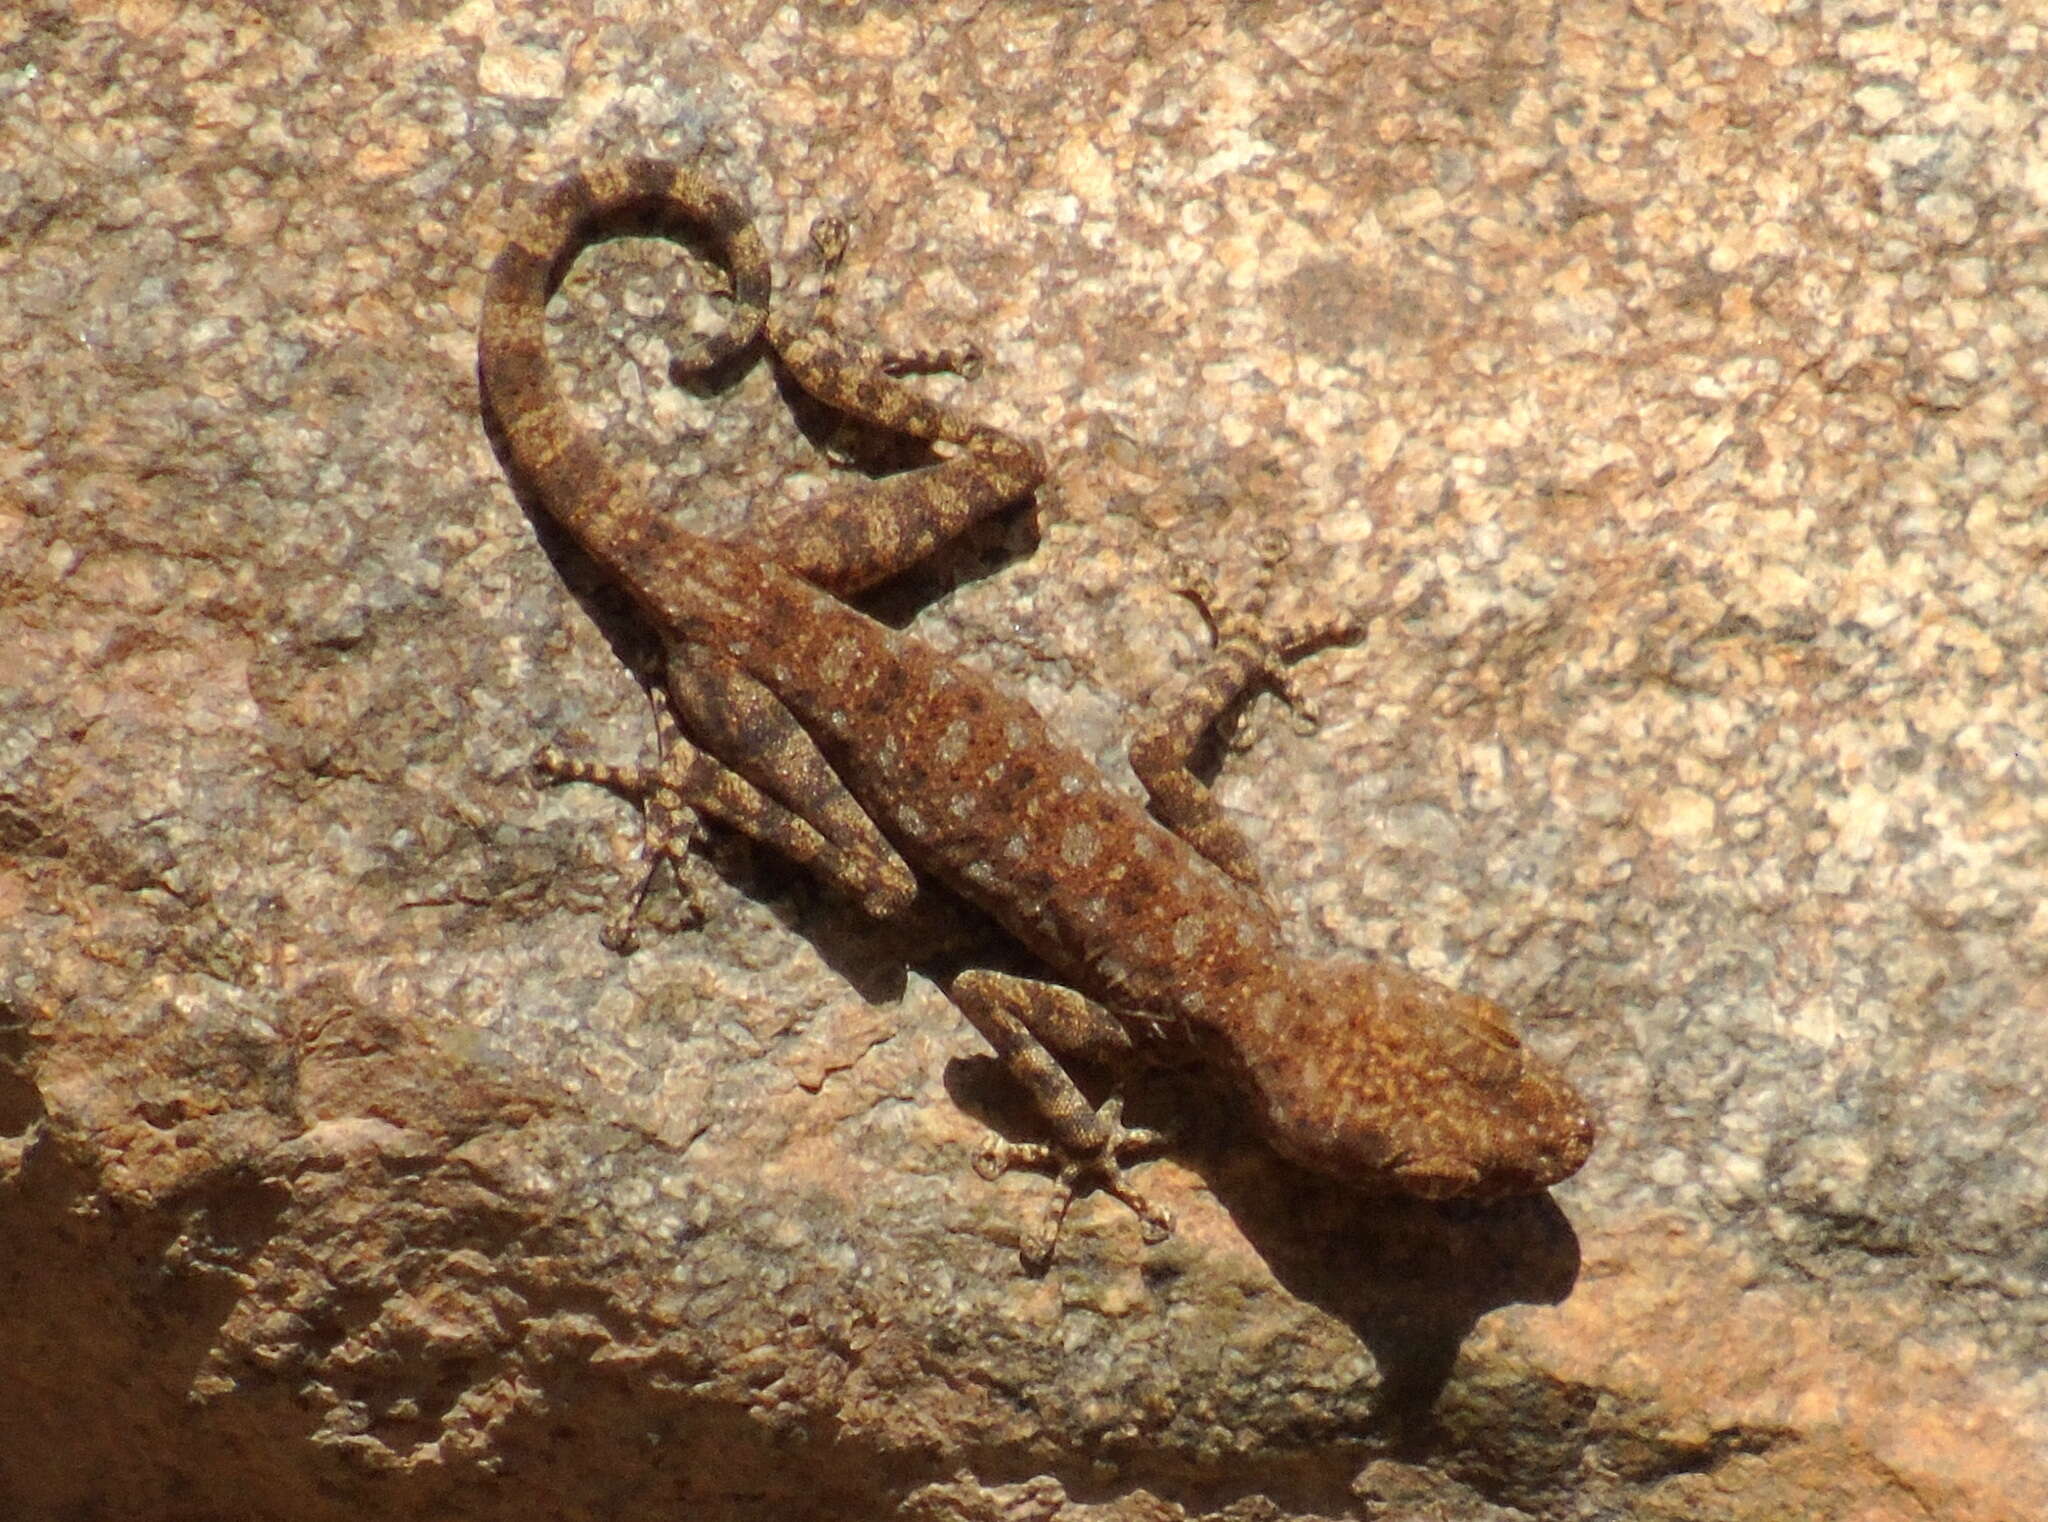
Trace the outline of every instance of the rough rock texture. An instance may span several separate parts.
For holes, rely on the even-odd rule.
[[[1385,1518],[2015,1518],[2048,1515],[2048,507],[2048,40],[2039,6],[1820,4],[727,5],[590,0],[376,8],[28,2],[0,15],[0,1302],[0,1511],[11,1517]],[[623,808],[591,790],[535,791],[524,762],[544,739],[639,753],[646,714],[611,645],[617,610],[517,512],[479,428],[471,365],[480,279],[522,186],[601,151],[701,155],[750,196],[787,261],[822,211],[853,219],[848,311],[898,347],[972,337],[991,357],[972,405],[1048,448],[1053,485],[952,578],[904,599],[929,637],[1000,673],[1114,767],[1135,710],[1202,639],[1168,564],[1237,559],[1256,524],[1289,531],[1297,595],[1381,612],[1370,642],[1305,669],[1326,723],[1307,737],[1259,707],[1224,782],[1310,942],[1369,948],[1503,999],[1600,1102],[1603,1145],[1557,1199],[1483,1213],[1362,1202],[1291,1176],[1172,1084],[1139,1099],[1196,1135],[1143,1176],[1183,1228],[1150,1253],[1118,1205],[1084,1203],[1050,1275],[1023,1277],[1014,1253],[1048,1186],[964,1166],[1004,1103],[971,1034],[883,935],[775,863],[722,842],[707,873],[714,923],[617,959],[596,941],[623,849]],[[640,243],[592,256],[560,303],[562,351],[617,449],[713,526],[826,474],[764,370],[711,397],[667,384],[668,325],[704,317],[688,255]]]

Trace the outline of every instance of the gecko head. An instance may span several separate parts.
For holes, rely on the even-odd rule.
[[[1487,1199],[1541,1192],[1577,1171],[1592,1150],[1596,1128],[1585,1102],[1558,1070],[1521,1045],[1500,1006],[1378,963],[1343,958],[1283,962],[1249,992],[1228,1036],[1233,1066],[1248,1089],[1270,1142],[1292,1160],[1359,1187],[1438,1199]]]

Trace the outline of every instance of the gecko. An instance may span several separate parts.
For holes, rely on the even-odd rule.
[[[771,298],[771,260],[744,201],[697,166],[638,158],[587,166],[527,199],[486,279],[477,360],[486,423],[509,475],[625,592],[663,650],[650,684],[659,749],[653,766],[609,767],[544,751],[537,762],[555,777],[606,783],[641,805],[645,835],[642,878],[605,937],[623,951],[656,866],[682,867],[703,819],[711,817],[799,863],[876,918],[902,913],[927,882],[978,907],[1034,959],[1031,974],[973,965],[945,976],[942,988],[1032,1103],[1046,1141],[991,1140],[975,1164],[990,1179],[1020,1165],[1057,1173],[1043,1223],[1021,1235],[1027,1265],[1050,1261],[1071,1200],[1097,1188],[1130,1207],[1147,1242],[1165,1238],[1174,1220],[1133,1182],[1131,1169],[1166,1143],[1159,1131],[1124,1124],[1118,1095],[1093,1105],[1075,1075],[1084,1061],[1124,1059],[1164,1032],[1226,1079],[1274,1150],[1294,1163],[1372,1193],[1483,1200],[1542,1192],[1577,1171],[1592,1150],[1596,1124],[1568,1078],[1521,1043],[1501,1006],[1376,959],[1295,950],[1243,835],[1190,766],[1201,742],[1253,690],[1286,686],[1288,662],[1327,643],[1332,630],[1282,624],[1255,607],[1217,608],[1192,588],[1212,629],[1207,663],[1182,678],[1128,749],[1149,808],[1056,734],[1030,703],[846,600],[922,559],[975,521],[1030,496],[1046,474],[1040,449],[933,399],[901,378],[917,361],[890,362],[842,339],[823,308],[797,319]],[[710,372],[762,353],[827,409],[926,445],[931,462],[887,476],[858,478],[727,538],[694,533],[619,473],[568,402],[546,350],[545,307],[583,249],[614,236],[670,237],[708,251],[722,282],[723,327],[678,340],[674,372]],[[816,235],[830,263],[844,244],[844,226],[827,221]]]

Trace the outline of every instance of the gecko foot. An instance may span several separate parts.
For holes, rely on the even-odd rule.
[[[817,286],[810,318],[814,326],[832,333],[836,342],[845,346],[849,341],[839,332],[836,317],[838,295],[837,280],[851,236],[846,220],[832,213],[817,218],[810,231],[809,259]],[[902,351],[869,350],[858,354],[862,364],[891,377],[938,374],[952,374],[971,381],[980,375],[985,361],[982,350],[970,341],[947,347]]]
[[[699,830],[699,815],[683,799],[704,757],[691,747],[667,749],[658,768],[612,766],[566,755],[550,746],[533,757],[534,769],[552,781],[590,783],[605,787],[634,803],[642,810],[641,871],[632,890],[608,918],[599,938],[608,949],[623,956],[637,946],[639,925],[653,882],[663,862],[668,862],[682,903],[683,922],[676,928],[694,928],[705,922],[706,912],[688,872],[689,852]]]
[[[1250,540],[1254,563],[1249,587],[1231,599],[1220,595],[1212,578],[1199,568],[1182,561],[1175,566],[1173,590],[1192,602],[1209,626],[1219,654],[1228,650],[1256,673],[1254,680],[1280,698],[1295,715],[1297,726],[1305,732],[1315,729],[1321,718],[1313,699],[1295,682],[1290,663],[1312,650],[1356,640],[1362,631],[1353,617],[1282,621],[1270,612],[1280,567],[1293,555],[1291,542],[1281,530],[1268,528],[1257,531]],[[1239,743],[1234,731],[1223,738],[1235,749]]]
[[[1141,1156],[1159,1150],[1167,1140],[1161,1132],[1147,1128],[1126,1128],[1121,1122],[1122,1099],[1112,1096],[1094,1117],[1103,1141],[1079,1155],[1045,1143],[1015,1143],[1000,1139],[991,1140],[974,1162],[977,1173],[992,1180],[1015,1168],[1056,1168],[1055,1193],[1041,1224],[1021,1245],[1021,1256],[1027,1269],[1040,1272],[1051,1262],[1068,1209],[1079,1194],[1095,1189],[1111,1195],[1131,1209],[1140,1222],[1142,1237],[1149,1245],[1163,1240],[1174,1230],[1171,1212],[1149,1200],[1128,1181],[1123,1165],[1126,1156]]]

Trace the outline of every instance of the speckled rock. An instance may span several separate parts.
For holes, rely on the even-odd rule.
[[[2048,14],[2028,4],[846,5],[567,0],[392,9],[28,3],[0,16],[0,1324],[0,1509],[12,1516],[923,1518],[2031,1518],[2048,1510],[2048,408]],[[624,807],[587,789],[535,790],[526,759],[551,739],[634,757],[649,739],[615,600],[517,510],[479,427],[472,366],[481,276],[526,185],[604,152],[697,156],[750,197],[786,269],[822,212],[851,219],[846,315],[897,348],[973,339],[986,373],[932,384],[1048,450],[1040,502],[891,612],[1019,689],[1118,774],[1135,713],[1205,637],[1171,582],[1183,557],[1241,576],[1252,529],[1286,532],[1288,598],[1373,615],[1369,641],[1302,668],[1324,723],[1305,736],[1261,704],[1221,780],[1308,944],[1368,950],[1502,999],[1600,1105],[1602,1146],[1555,1199],[1467,1212],[1363,1201],[1289,1174],[1179,1078],[1133,1097],[1196,1135],[1144,1177],[1183,1225],[1153,1251],[1114,1202],[1083,1203],[1051,1274],[1017,1267],[1048,1185],[965,1166],[1006,1103],[970,1032],[884,931],[729,840],[701,872],[712,922],[615,958],[596,939],[632,845]],[[763,369],[710,396],[668,384],[674,328],[709,319],[686,251],[636,242],[592,254],[559,303],[558,350],[619,459],[714,529],[833,472]]]

